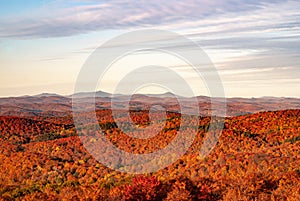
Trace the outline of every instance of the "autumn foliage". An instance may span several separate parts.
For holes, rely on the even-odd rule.
[[[157,172],[141,175],[137,175],[114,171],[97,162],[84,147],[73,124],[71,116],[49,117],[51,116],[0,116],[0,200],[147,200],[270,200],[283,200],[296,201],[300,200],[300,110],[282,110],[284,111],[264,112],[226,118],[224,128],[216,146],[208,156],[203,158],[198,155],[209,125],[210,117],[199,117],[196,138],[186,154],[180,158],[173,164]],[[138,154],[150,153],[164,147],[173,140],[177,133],[182,119],[180,114],[172,112],[166,114],[167,119],[161,130],[155,137],[148,139],[139,139],[130,137],[120,129],[113,119],[111,111],[104,109],[97,111],[98,122],[102,131],[97,130],[95,125],[87,123],[80,128],[80,132],[90,136],[91,143],[98,141],[98,135],[103,134],[115,146],[128,152]],[[136,126],[143,128],[150,125],[158,129],[161,122],[149,122],[148,111],[133,111],[131,117]],[[131,133],[132,128],[125,123],[121,126]],[[189,132],[190,126],[185,126],[182,130]],[[107,153],[104,157],[108,157],[112,153]]]

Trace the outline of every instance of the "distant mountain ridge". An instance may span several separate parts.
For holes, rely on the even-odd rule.
[[[91,97],[110,97],[108,98],[112,97],[112,94],[102,91],[97,91],[95,92],[81,92],[70,95],[68,97],[82,98]]]
[[[117,103],[119,109],[124,109],[127,102],[131,101],[131,109],[136,109],[151,107],[151,105],[160,105],[170,111],[179,112],[181,111],[178,102],[182,101],[187,111],[193,114],[199,110],[201,115],[210,115],[211,109],[211,98],[206,96],[197,96],[198,105],[195,104],[190,97],[177,96],[169,92],[161,94],[135,94],[131,96],[129,95],[115,94],[113,95],[109,93],[101,91],[95,92],[82,92],[66,96],[53,93],[43,93],[32,96],[27,96],[0,98],[0,116],[48,116],[62,116],[72,114],[72,102],[74,98],[78,99],[84,103],[90,103],[92,97],[95,97],[96,109],[110,109],[112,99],[114,103]],[[274,97],[248,98],[240,98],[226,98],[227,110],[226,116],[235,116],[265,111],[272,111],[290,109],[300,109],[300,99],[296,98]],[[218,106],[219,100],[218,98],[214,98],[214,99]],[[92,108],[90,107],[85,110],[89,112]]]

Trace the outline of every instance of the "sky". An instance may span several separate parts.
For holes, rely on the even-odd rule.
[[[226,97],[261,97],[266,96],[289,97],[300,97],[300,1],[270,0],[257,1],[243,0],[236,1],[232,0],[216,1],[202,0],[168,1],[152,0],[131,1],[127,0],[105,1],[81,0],[68,1],[34,0],[0,0],[0,97],[30,95],[42,93],[53,93],[68,95],[73,93],[76,81],[82,67],[93,52],[104,43],[122,34],[138,30],[156,29],[170,31],[183,36],[195,42],[207,55],[217,70],[223,85]],[[196,95],[210,95],[212,90],[205,87],[205,81],[185,71],[187,64],[165,53],[154,52],[134,54],[119,59],[103,78],[97,89],[109,92],[113,92],[119,81],[137,65],[164,65],[173,70],[182,69],[177,72],[185,78],[193,89]],[[159,93],[165,91],[156,86],[152,86],[141,89],[141,93]],[[164,45],[163,39],[154,39],[156,43]],[[190,47],[181,44],[188,52]]]

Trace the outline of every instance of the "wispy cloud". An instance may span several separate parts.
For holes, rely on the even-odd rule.
[[[267,25],[264,18],[268,17],[277,18],[281,15],[274,13],[277,16],[267,16],[271,13],[264,13],[271,6],[277,3],[284,4],[295,4],[298,2],[280,1],[275,1],[267,0],[258,2],[260,3],[245,0],[241,1],[214,1],[198,0],[176,1],[162,1],[156,0],[148,1],[144,0],[140,1],[135,1],[124,0],[120,1],[106,1],[103,3],[94,2],[87,5],[75,4],[70,7],[63,6],[67,3],[63,1],[58,1],[24,16],[16,16],[7,19],[3,18],[0,23],[0,36],[5,37],[50,37],[67,36],[85,33],[91,31],[113,29],[136,28],[144,27],[163,26],[169,28],[200,27],[201,32],[209,34],[213,32],[227,31],[249,29],[249,25],[262,29],[267,29],[263,26],[272,26],[268,18]],[[294,18],[294,24],[281,24],[278,28],[297,26],[299,21]],[[251,19],[245,19],[243,15],[249,15],[249,12],[255,12]],[[293,14],[299,14],[296,10]],[[238,25],[233,21],[239,21]],[[283,13],[282,19],[286,15]]]
[[[56,40],[61,37],[66,37],[92,33],[104,31],[119,30],[123,31],[144,28],[156,28],[174,31],[186,36],[199,44],[208,54],[217,68],[225,84],[228,83],[239,87],[239,83],[244,83],[243,88],[248,84],[255,86],[261,84],[270,86],[277,83],[279,88],[284,89],[284,83],[288,82],[290,87],[293,83],[294,89],[299,88],[300,66],[300,3],[296,0],[265,0],[261,1],[235,0],[214,1],[206,0],[187,0],[183,1],[171,0],[167,1],[153,0],[142,0],[138,1],[120,0],[110,1],[82,0],[68,1],[56,0],[28,13],[9,15],[0,15],[0,42],[10,39],[28,39],[49,38]],[[58,48],[64,50],[51,55],[45,55],[34,62],[52,63],[51,62],[63,63],[66,58],[91,53],[98,46],[93,42],[67,49],[61,44]],[[171,39],[151,37],[152,42],[164,41],[163,46],[168,49],[181,48],[191,49],[185,44],[180,44]],[[123,46],[135,41],[124,41]],[[176,68],[186,69],[179,64]],[[293,89],[289,89],[289,93],[293,95]],[[294,94],[300,96],[299,91]]]

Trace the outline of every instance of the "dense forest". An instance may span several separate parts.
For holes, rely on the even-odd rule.
[[[199,117],[196,137],[187,152],[173,164],[156,172],[144,174],[132,174],[116,171],[106,167],[100,163],[86,150],[70,116],[0,116],[0,200],[283,200],[296,201],[300,200],[300,110],[283,110],[257,113],[225,118],[224,128],[216,146],[206,157],[199,157],[199,151],[210,126],[210,117]],[[164,147],[174,139],[180,126],[181,115],[174,112],[169,112],[165,123],[158,135],[150,139],[139,139],[130,137],[123,132],[113,120],[111,111],[104,109],[97,111],[98,122],[102,132],[98,131],[96,126],[88,123],[80,128],[80,132],[92,136],[91,143],[97,143],[97,135],[102,134],[115,146],[128,152],[139,154],[149,153]],[[131,118],[137,127],[145,128],[150,125],[148,111],[136,111],[131,113]],[[187,132],[191,129],[187,126],[181,129]]]

